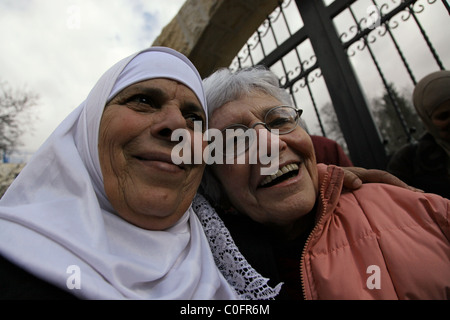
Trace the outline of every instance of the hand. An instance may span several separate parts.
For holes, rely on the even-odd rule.
[[[363,183],[383,183],[393,185],[411,190],[417,192],[423,192],[425,191],[410,186],[398,178],[386,171],[374,169],[367,169],[359,167],[341,167],[344,171],[344,185],[347,189],[354,190],[360,188]]]

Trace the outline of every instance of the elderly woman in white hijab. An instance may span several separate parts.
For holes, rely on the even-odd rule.
[[[201,80],[195,68],[187,58],[172,49],[154,47],[121,60],[103,75],[84,102],[65,119],[37,152],[11,186],[0,202],[0,290],[2,298],[65,298],[74,297],[88,299],[238,299],[236,292],[217,268],[201,223],[193,211],[191,203],[202,177],[204,164],[175,166],[171,160],[171,151],[174,144],[170,138],[172,131],[178,128],[186,129],[193,134],[193,121],[202,121],[204,131],[207,124],[206,105]]]
[[[422,189],[427,192],[435,193],[450,199],[450,71],[445,70],[431,73],[419,81],[414,90],[413,95],[413,102],[416,110],[425,125],[426,133],[417,141],[402,147],[398,152],[394,154],[388,165],[388,171],[397,176],[407,183],[415,187]]]

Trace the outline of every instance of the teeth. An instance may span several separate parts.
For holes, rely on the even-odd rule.
[[[265,178],[261,183],[260,186],[263,186],[269,183],[282,175],[295,170],[298,170],[299,168],[297,164],[289,164],[285,166],[284,166],[281,168],[274,174]]]

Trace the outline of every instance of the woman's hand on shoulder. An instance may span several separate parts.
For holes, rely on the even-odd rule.
[[[374,169],[367,169],[359,167],[341,167],[344,171],[344,187],[351,190],[355,190],[361,187],[365,183],[381,183],[393,185],[411,190],[417,192],[425,192],[421,190],[408,185],[400,179],[386,171],[382,170]]]

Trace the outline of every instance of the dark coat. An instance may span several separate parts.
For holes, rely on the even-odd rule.
[[[72,300],[77,298],[68,292],[54,286],[32,275],[4,258],[5,257],[0,256],[0,300]]]
[[[450,176],[447,170],[447,162],[450,161],[444,149],[439,146],[431,134],[427,133],[416,142],[405,145],[393,155],[387,167],[387,171],[398,177],[411,186],[424,190],[425,192],[438,194],[446,198],[450,199]]]

